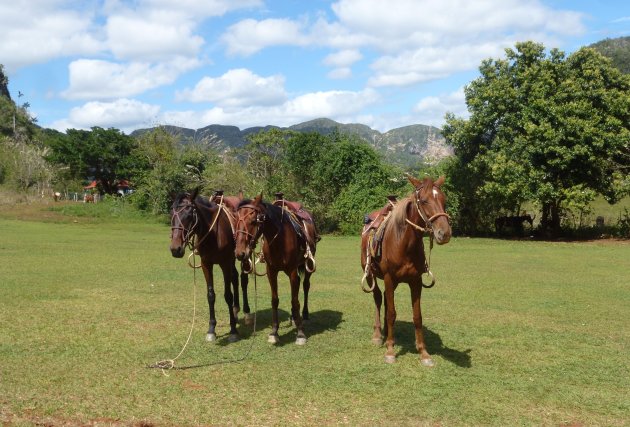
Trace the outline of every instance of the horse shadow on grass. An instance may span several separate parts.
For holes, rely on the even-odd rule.
[[[457,350],[444,345],[442,338],[439,334],[423,326],[423,333],[428,352],[432,355],[438,355],[460,367],[467,368],[472,367],[472,362],[470,354],[473,349],[467,349],[463,351]],[[398,356],[409,353],[418,353],[415,344],[415,327],[413,322],[403,321],[396,321],[395,326],[396,343],[401,349]]]
[[[343,320],[343,315],[341,312],[332,310],[320,310],[310,313],[309,318],[304,324],[304,330],[307,338],[326,332],[338,330]],[[238,331],[241,339],[250,339],[255,334],[257,336],[252,339],[265,339],[271,330],[272,316],[272,308],[260,310],[256,313],[256,319],[255,330],[253,325],[245,325],[242,318],[239,319]],[[294,343],[297,337],[297,330],[290,322],[290,313],[282,309],[278,309],[279,327],[279,341],[275,346],[281,346]],[[229,345],[228,333],[218,338],[217,344],[222,346]]]

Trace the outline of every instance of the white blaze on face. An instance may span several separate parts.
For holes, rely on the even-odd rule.
[[[437,199],[438,195],[438,193],[437,189],[433,188],[435,189],[432,190],[434,198]]]

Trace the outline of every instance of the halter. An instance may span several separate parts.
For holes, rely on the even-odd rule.
[[[428,218],[425,212],[420,207],[422,204],[419,195],[425,186],[421,186],[415,189],[415,205],[418,212],[426,227],[424,228],[412,222],[407,218],[404,220],[422,233],[429,230],[429,237],[430,241],[429,250],[429,256],[424,255],[426,272],[431,279],[431,284],[427,285],[421,282],[423,288],[432,288],[435,284],[435,278],[430,269],[431,252],[433,248],[434,234],[434,230],[432,224],[435,219],[443,216],[450,220],[450,216],[445,212],[439,212]],[[434,185],[433,186],[433,192],[439,188]],[[422,245],[422,250],[424,254],[424,245]]]
[[[180,230],[184,236],[184,246],[188,246],[190,250],[194,250],[194,246],[192,237],[195,230],[198,224],[198,216],[195,208],[193,203],[189,202],[177,210],[173,209],[173,215],[171,219],[171,239],[173,238],[173,234],[174,230]],[[192,208],[193,222],[192,226],[188,229],[183,225],[183,221],[181,219],[180,215],[186,208]]]
[[[238,217],[235,234],[235,241],[237,234],[245,234],[250,239],[248,245],[249,249],[252,250],[256,247],[258,240],[262,234],[264,222],[267,216],[264,213],[260,212],[259,208],[251,204],[247,204],[239,207],[238,210],[239,211],[243,208],[248,208],[253,210],[256,214],[256,226],[257,228],[255,234],[249,233],[245,220]],[[244,225],[243,230],[239,229],[239,225],[242,221]]]
[[[424,186],[420,186],[414,191],[415,199],[415,207],[421,218],[425,224],[425,228],[422,227],[412,222],[408,219],[405,221],[415,228],[422,232],[426,231],[430,231],[431,243],[431,247],[433,243],[434,232],[432,224],[435,219],[443,216],[447,218],[447,221],[451,217],[445,212],[439,212],[435,214],[428,218],[425,212],[420,208],[422,204],[420,200],[419,194],[424,188]],[[433,186],[434,190],[438,187]]]

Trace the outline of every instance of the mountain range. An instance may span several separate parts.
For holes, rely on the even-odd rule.
[[[364,140],[385,156],[390,161],[403,166],[412,167],[421,164],[433,164],[445,157],[452,155],[452,148],[447,145],[438,128],[431,126],[417,124],[394,129],[382,133],[363,124],[343,124],[327,118],[320,118],[283,128],[274,126],[254,127],[241,130],[235,126],[219,125],[215,124],[198,129],[191,129],[174,126],[162,126],[166,131],[177,138],[181,144],[185,144],[193,142],[209,146],[219,151],[224,152],[234,148],[241,148],[247,144],[249,135],[275,128],[292,130],[300,132],[315,132],[325,135],[337,131],[343,134],[356,136]],[[153,128],[135,130],[130,135],[136,137],[153,130]]]

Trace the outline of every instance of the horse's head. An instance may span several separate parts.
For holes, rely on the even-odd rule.
[[[251,200],[243,200],[239,205],[237,212],[237,223],[235,233],[235,254],[238,260],[242,261],[249,258],[257,243],[258,239],[262,233],[265,219],[265,207],[262,201],[262,194]]]
[[[180,194],[174,197],[171,212],[171,239],[170,250],[173,257],[180,258],[184,256],[186,247],[189,243],[191,237],[195,230],[199,219],[196,210],[194,201],[198,192],[196,189],[193,194],[185,193]]]
[[[446,202],[446,198],[440,187],[445,181],[444,175],[435,181],[430,178],[425,178],[421,181],[411,176],[407,177],[415,189],[413,197],[416,208],[424,224],[424,228],[428,229],[435,239],[436,243],[440,244],[445,244],[449,242],[451,235],[451,228],[448,220],[450,216],[445,212]]]

